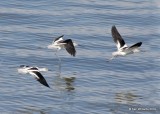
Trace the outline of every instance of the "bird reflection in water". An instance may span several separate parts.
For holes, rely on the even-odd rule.
[[[136,95],[132,92],[118,92],[120,93],[115,93],[115,104],[113,104],[113,106],[111,108],[111,112],[114,114],[116,114],[122,111],[126,111],[126,109],[130,108],[127,106],[131,106],[136,103],[136,100],[141,96]]]
[[[65,89],[69,91],[74,90],[75,89],[73,85],[74,81],[75,81],[75,77],[71,77],[67,78],[63,78],[66,84],[66,88]]]
[[[59,90],[65,91],[64,90],[70,91],[75,90],[74,83],[76,79],[76,77],[67,75],[68,76],[62,76],[62,73],[61,75],[57,75],[54,80],[54,86]]]
[[[139,96],[134,94],[134,93],[129,92],[123,93],[125,92],[119,92],[121,93],[116,93],[115,98],[116,102],[119,103],[125,103],[129,104],[134,103],[134,102]]]

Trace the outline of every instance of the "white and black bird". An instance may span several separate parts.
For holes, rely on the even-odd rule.
[[[57,51],[63,48],[65,48],[68,53],[73,56],[77,55],[76,54],[75,46],[78,44],[74,43],[73,43],[71,39],[68,39],[64,40],[63,37],[65,35],[62,35],[56,38],[55,39],[52,43],[51,45],[48,45],[48,49],[57,49]]]
[[[116,44],[117,48],[117,51],[112,53],[112,58],[111,59],[113,59],[115,57],[119,56],[123,56],[137,52],[141,51],[139,49],[139,48],[142,44],[142,42],[139,42],[129,47],[128,47],[123,39],[119,33],[115,26],[112,26],[111,32],[112,34],[113,39]]]
[[[61,71],[61,60],[57,53],[58,51],[64,48],[65,48],[68,53],[72,56],[75,56],[76,54],[75,46],[79,45],[74,42],[73,43],[71,39],[68,39],[64,40],[63,37],[65,35],[62,35],[58,37],[54,39],[55,40],[51,43],[53,44],[48,45],[48,49],[56,49],[56,51],[55,55],[58,57],[59,61],[59,74]]]
[[[22,65],[20,65],[19,69],[18,67],[18,72],[22,74],[30,74],[35,77],[35,79],[45,86],[50,88],[50,87],[45,79],[40,72],[41,71],[48,71],[48,69],[46,68],[33,67]]]

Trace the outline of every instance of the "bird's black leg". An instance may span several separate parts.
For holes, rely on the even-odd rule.
[[[58,53],[58,49],[57,49],[55,54],[57,57],[59,61],[59,76],[61,73],[61,60],[57,53]]]

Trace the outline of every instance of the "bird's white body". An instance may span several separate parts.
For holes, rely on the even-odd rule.
[[[62,37],[57,40],[52,42],[52,44],[48,45],[48,49],[56,49],[60,50],[60,49],[64,48],[64,44],[66,43],[58,43],[64,40],[63,39]]]
[[[22,66],[24,67],[20,67],[16,70],[18,70],[18,73],[25,74],[29,73],[30,74],[36,76],[38,78],[40,77],[38,77],[31,72],[35,72],[33,71],[38,72],[42,72],[40,71],[44,72],[42,71],[48,71],[48,69],[46,68],[32,67],[26,66]],[[31,69],[34,68],[36,69]]]
[[[48,69],[46,68],[32,67],[26,67],[24,68],[18,68],[18,72],[24,74],[28,73],[32,71],[42,72],[40,71],[44,72],[42,71],[48,71]],[[37,68],[37,70],[35,69],[32,70],[31,68]],[[30,69],[31,69],[31,70],[30,71]]]
[[[64,46],[65,42],[64,44],[60,44],[54,43],[50,45],[48,45],[48,49],[55,49],[59,50],[65,47]]]
[[[57,49],[59,50],[66,47],[63,46],[67,43],[58,43],[64,40],[63,38],[59,38],[59,39],[53,42],[51,42],[53,43],[47,46],[49,50],[50,49]],[[79,45],[75,42],[73,42],[74,47],[75,46],[77,46]]]
[[[121,48],[120,48],[115,52],[112,53],[112,56],[116,56],[114,57],[119,56],[127,56],[125,55],[136,53],[141,51],[137,48],[133,49],[128,48],[126,44],[125,47]]]
[[[117,52],[113,52],[112,55],[112,56],[116,57],[117,56],[123,56],[127,55],[127,53],[120,51],[115,51]]]
[[[116,44],[117,48],[117,51],[112,53],[112,56],[116,57],[117,56],[123,56],[127,55],[126,47],[127,48],[128,48],[126,44],[122,47],[121,46],[119,41],[117,41],[117,46]]]

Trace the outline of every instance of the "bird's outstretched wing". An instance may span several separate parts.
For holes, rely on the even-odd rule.
[[[63,36],[65,35],[61,35],[61,36],[56,37],[53,42],[54,44],[54,42],[58,42],[63,40]]]
[[[142,42],[139,42],[129,47],[130,48],[137,48],[141,46],[142,44]]]
[[[134,52],[138,52],[141,51],[137,48],[140,47],[142,44],[142,42],[139,42],[129,47],[128,50],[130,50]]]
[[[32,74],[31,75],[35,76],[36,80],[38,81],[45,86],[50,88],[47,82],[40,72],[36,71],[32,71],[28,73]]]
[[[112,34],[113,39],[116,44],[118,50],[124,47],[128,47],[127,46],[125,43],[125,42],[119,33],[115,26],[112,26],[111,32]]]
[[[68,40],[65,40],[62,42],[66,44],[64,46],[68,53],[72,55],[73,56],[77,55],[76,54],[76,52],[75,48],[71,39],[66,39]]]

